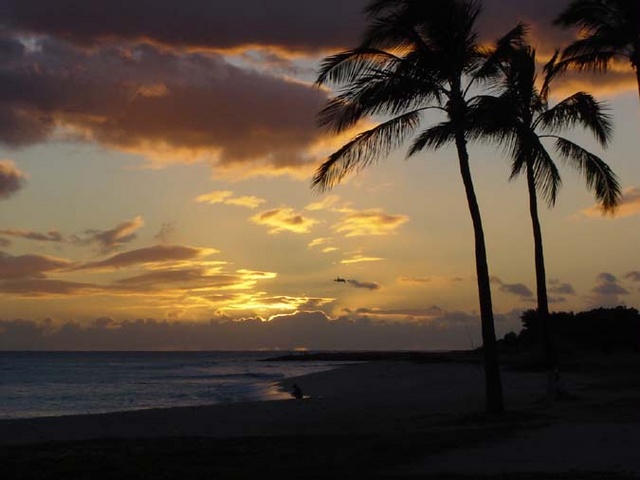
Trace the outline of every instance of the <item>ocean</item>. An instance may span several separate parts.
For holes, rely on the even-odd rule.
[[[264,360],[278,355],[278,352],[0,352],[0,419],[86,414],[165,407],[188,406],[236,402],[290,398],[289,393],[278,390],[276,382],[285,378],[336,368],[345,362],[277,362]]]

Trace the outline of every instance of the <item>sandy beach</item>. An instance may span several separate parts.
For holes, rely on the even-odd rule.
[[[310,470],[306,478],[331,478],[339,472],[384,478],[439,478],[443,475],[466,476],[510,474],[510,478],[533,473],[570,475],[562,478],[584,478],[605,472],[624,478],[640,475],[640,392],[637,369],[640,360],[637,356],[597,358],[570,366],[561,378],[568,397],[554,401],[544,400],[546,374],[539,372],[504,370],[503,380],[508,413],[495,417],[484,415],[483,371],[477,363],[418,363],[406,361],[376,361],[345,366],[338,369],[286,380],[273,388],[289,389],[295,381],[308,398],[181,408],[145,410],[107,414],[0,421],[1,460],[14,465],[11,478],[33,478],[36,469],[42,478],[83,478],[82,469],[93,469],[102,463],[124,469],[126,478],[145,478],[151,471],[136,467],[140,456],[157,459],[152,470],[164,461],[176,466],[175,452],[181,452],[182,478],[198,478],[204,472],[233,473],[243,479],[267,467],[273,472],[301,469]],[[171,467],[159,469],[170,478]]]

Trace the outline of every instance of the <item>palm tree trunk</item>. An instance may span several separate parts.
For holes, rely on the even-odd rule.
[[[487,257],[483,230],[480,212],[475,193],[470,170],[468,153],[464,133],[459,129],[455,135],[460,170],[464,185],[475,236],[475,256],[478,285],[485,371],[485,389],[486,411],[490,413],[499,413],[504,411],[504,404],[493,315],[489,272],[487,262]]]
[[[530,213],[532,224],[534,243],[537,299],[537,307],[538,317],[541,326],[545,363],[548,370],[552,375],[558,363],[558,358],[551,332],[550,318],[548,304],[548,300],[546,284],[546,274],[543,248],[542,235],[538,212],[536,190],[533,166],[527,162],[527,182],[528,188]]]

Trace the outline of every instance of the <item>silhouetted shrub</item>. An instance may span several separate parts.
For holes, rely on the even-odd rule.
[[[640,351],[640,315],[637,309],[620,306],[613,308],[599,308],[575,314],[571,312],[554,312],[550,314],[550,323],[549,328],[557,346],[563,349],[596,349],[607,352],[626,350]],[[524,348],[534,348],[542,343],[542,332],[537,310],[526,310],[521,316],[523,327],[518,336],[518,344]],[[507,340],[505,335],[505,344]]]

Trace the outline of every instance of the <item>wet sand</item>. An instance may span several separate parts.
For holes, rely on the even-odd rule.
[[[544,400],[547,376],[542,372],[504,371],[503,380],[508,413],[502,416],[484,415],[484,377],[479,364],[451,362],[372,361],[287,380],[278,387],[289,390],[294,382],[301,387],[307,399],[135,411],[107,414],[0,421],[3,458],[21,458],[15,478],[30,478],[37,466],[57,458],[43,478],[80,478],[82,469],[97,468],[98,460],[82,461],[101,451],[101,460],[109,465],[136,464],[142,454],[152,458],[164,452],[151,469],[164,462],[176,463],[164,449],[181,454],[188,466],[179,472],[183,478],[198,478],[204,472],[236,472],[241,479],[261,471],[267,464],[273,473],[295,468],[309,469],[308,478],[326,478],[355,469],[367,477],[394,478],[410,477],[439,478],[442,474],[467,476],[508,474],[512,476],[532,472],[577,474],[607,472],[611,475],[640,474],[640,393],[639,356],[628,356],[616,363],[609,357],[575,365],[562,376],[568,397],[553,401]],[[143,478],[151,472],[143,468],[127,475],[131,478]],[[127,458],[116,462],[113,449]],[[228,453],[222,457],[211,454],[212,450]],[[60,465],[68,465],[59,476]]]

